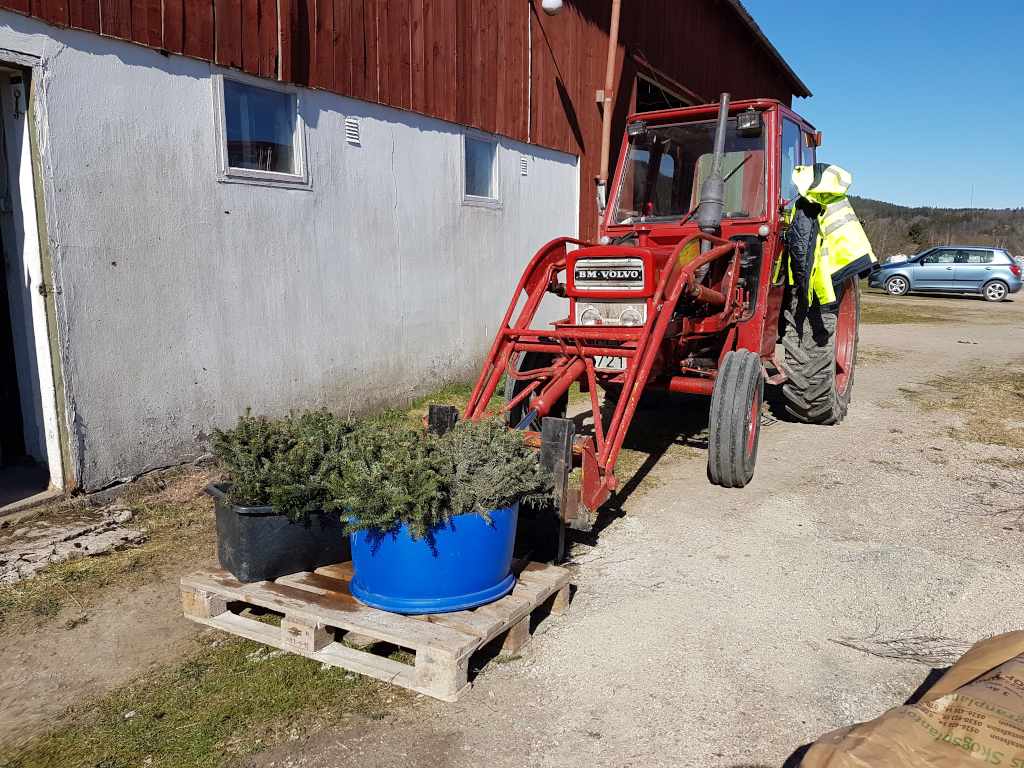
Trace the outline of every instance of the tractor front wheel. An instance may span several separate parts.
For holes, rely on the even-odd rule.
[[[783,369],[789,380],[782,389],[788,401],[786,411],[802,423],[829,425],[841,422],[847,413],[852,391],[859,334],[860,306],[860,288],[858,278],[849,278],[844,284],[838,308],[824,309],[817,303],[810,305],[801,293],[793,290],[788,309],[784,313],[785,329],[780,340],[785,349],[785,361]]]
[[[758,354],[745,350],[737,350],[726,353],[716,379],[711,402],[708,437],[708,476],[712,483],[725,487],[742,487],[749,483],[754,473],[759,435],[764,385],[761,360]]]

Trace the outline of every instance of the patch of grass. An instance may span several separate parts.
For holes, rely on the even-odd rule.
[[[55,618],[63,607],[77,608],[87,615],[90,602],[99,591],[112,586],[132,586],[147,582],[155,571],[216,556],[216,527],[212,504],[202,493],[202,487],[220,473],[181,473],[160,490],[131,499],[130,504],[135,516],[126,527],[146,532],[150,538],[141,547],[94,557],[84,557],[53,564],[33,578],[0,587],[0,633],[27,620],[43,622]],[[78,510],[56,508],[43,516],[57,526],[63,517],[82,513]]]
[[[862,363],[880,365],[893,364],[899,362],[901,358],[900,354],[892,350],[882,349],[870,349],[858,348],[857,353],[857,364]]]
[[[914,323],[931,324],[955,322],[959,320],[956,313],[950,311],[949,307],[934,304],[930,306],[924,301],[903,298],[897,299],[890,298],[878,299],[872,298],[861,301],[861,322],[867,324],[909,324]]]
[[[512,654],[504,654],[496,656],[493,660],[494,663],[499,664],[508,664],[522,659],[521,655],[514,653]]]
[[[115,690],[85,708],[65,714],[54,731],[26,747],[0,753],[0,763],[8,768],[123,766],[151,765],[162,768],[222,766],[236,757],[258,752],[294,737],[330,725],[349,712],[371,716],[382,711],[382,685],[339,668],[322,669],[320,663],[296,655],[278,652],[258,643],[217,633],[199,639],[200,650],[194,657],[174,667],[157,670]],[[388,696],[405,695],[388,688]]]
[[[953,378],[943,378],[929,383],[941,396],[918,392],[906,392],[907,396],[927,411],[955,411],[963,416],[964,426],[954,430],[954,438],[1024,450],[1024,360],[1000,368],[979,368],[969,375]]]
[[[464,412],[475,385],[475,381],[471,383],[457,383],[449,384],[437,391],[416,399],[405,409],[387,409],[377,416],[375,420],[387,423],[406,423],[412,426],[420,426],[428,415],[429,404],[450,405],[457,407],[461,418]],[[497,412],[504,404],[504,376],[496,388],[493,396],[489,402],[486,411]]]

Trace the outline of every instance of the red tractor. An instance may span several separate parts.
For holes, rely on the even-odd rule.
[[[859,284],[853,277],[837,288],[838,303],[824,307],[807,300],[806,292],[790,289],[784,237],[787,209],[798,194],[790,178],[795,165],[813,165],[821,134],[787,107],[773,99],[730,102],[726,93],[720,103],[630,116],[598,244],[560,237],[537,252],[520,280],[463,417],[480,418],[502,378],[506,377],[504,411],[511,427],[543,433],[529,437],[541,451],[541,461],[556,471],[562,521],[588,531],[599,508],[617,487],[614,464],[642,395],[647,389],[711,395],[708,437],[708,478],[724,487],[745,487],[754,474],[765,382],[783,385],[788,411],[799,422],[837,424],[846,414],[853,382],[859,323]],[[574,437],[572,422],[564,419],[569,387],[576,382],[590,397],[594,418],[593,435]],[[548,293],[568,299],[568,316],[546,326],[536,319],[542,300]],[[574,465],[583,467],[581,491],[570,491],[563,475]],[[609,421],[602,421],[598,388],[618,402]]]

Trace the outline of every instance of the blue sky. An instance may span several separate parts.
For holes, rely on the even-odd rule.
[[[824,132],[818,160],[841,165],[853,175],[852,194],[910,206],[969,207],[972,193],[975,208],[1024,208],[1024,0],[848,0],[844,2],[793,3],[786,0],[742,0],[746,8],[814,96],[809,99],[794,99],[795,110]]]

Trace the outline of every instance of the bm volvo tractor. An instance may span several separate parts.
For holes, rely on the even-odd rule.
[[[505,413],[510,427],[529,431],[544,464],[555,470],[563,520],[575,528],[590,529],[599,508],[616,488],[615,461],[644,391],[657,390],[710,395],[707,474],[711,482],[733,489],[747,485],[755,472],[765,382],[782,386],[790,417],[808,424],[832,425],[844,419],[851,396],[857,352],[860,292],[856,276],[836,287],[837,303],[823,307],[790,284],[784,236],[788,211],[798,194],[791,177],[795,165],[814,165],[822,134],[782,103],[772,100],[730,101],[725,93],[719,103],[630,116],[608,204],[602,214],[599,244],[565,237],[549,242],[535,255],[520,280],[462,418],[480,418],[504,377]],[[576,382],[589,396],[594,419],[593,434],[575,436],[566,412],[568,389]],[[550,324],[540,324],[536,316],[546,293],[568,299],[568,315]],[[582,488],[574,492],[558,474],[582,465]],[[599,390],[617,403],[611,417],[602,419]]]

